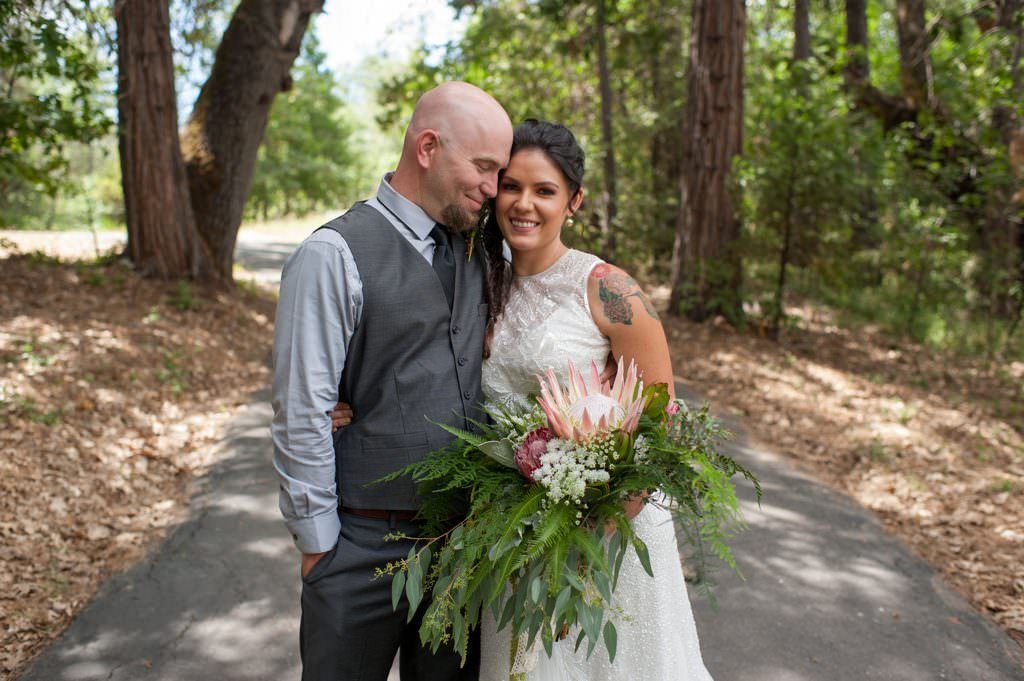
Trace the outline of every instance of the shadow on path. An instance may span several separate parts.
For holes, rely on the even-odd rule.
[[[705,661],[717,680],[789,681],[883,679],[889,681],[1010,681],[1024,678],[1016,644],[947,590],[929,568],[883,530],[871,515],[846,497],[795,472],[777,456],[749,447],[742,438],[729,445],[731,454],[756,471],[765,486],[764,502],[759,509],[747,484],[742,486],[743,502],[750,528],[735,539],[734,547],[745,581],[721,568],[718,573],[717,610],[697,594],[691,594]],[[74,681],[149,679],[164,681],[282,681],[300,678],[297,649],[299,580],[297,554],[278,516],[276,484],[270,463],[268,396],[264,392],[232,421],[222,446],[223,458],[200,484],[189,518],[140,565],[110,580],[59,641],[38,658],[21,681]]]

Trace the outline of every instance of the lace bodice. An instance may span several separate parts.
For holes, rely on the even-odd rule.
[[[592,360],[597,362],[599,369],[603,368],[610,349],[609,341],[600,331],[592,318],[587,297],[587,279],[592,269],[603,261],[594,255],[570,249],[546,270],[534,275],[514,277],[506,306],[495,327],[491,345],[491,356],[483,363],[482,378],[484,395],[488,402],[512,407],[525,408],[527,396],[539,392],[537,376],[553,369],[563,385],[568,382],[568,364],[570,360],[584,372]]]

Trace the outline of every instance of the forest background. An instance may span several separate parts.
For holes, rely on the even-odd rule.
[[[402,131],[418,95],[443,79],[470,80],[500,99],[515,122],[533,116],[571,125],[588,153],[587,199],[567,241],[631,270],[664,309],[677,372],[736,412],[760,421],[775,442],[876,512],[1016,639],[1024,642],[1024,583],[1011,567],[1024,557],[1024,159],[1024,0],[451,0],[465,30],[448,44],[418,44],[407,58],[375,53],[344,74],[328,68],[318,0],[0,1],[0,231],[87,231],[125,235],[124,250],[74,264],[0,243],[0,422],[11,459],[0,463],[10,482],[25,474],[35,452],[55,447],[47,475],[84,476],[84,468],[125,476],[123,486],[98,481],[59,510],[98,496],[88,529],[64,531],[46,569],[29,575],[50,610],[34,613],[23,598],[5,618],[0,663],[16,670],[84,604],[101,577],[140,553],[106,546],[113,537],[137,548],[168,522],[158,504],[182,504],[185,479],[206,465],[177,457],[185,441],[160,435],[265,383],[264,356],[271,337],[272,295],[249,286],[233,259],[239,230],[286,224],[307,231],[371,192],[397,156]],[[0,587],[15,579],[20,542],[46,530],[13,516],[29,494],[5,482],[0,531],[17,548],[1,550]],[[105,408],[118,415],[132,399],[142,427],[119,415],[104,422],[120,450],[66,459],[64,429],[93,428]],[[100,348],[138,346],[153,374],[83,361],[74,333]],[[161,489],[149,509],[118,525],[126,491],[141,478]],[[255,344],[240,350],[211,320],[218,315]],[[65,398],[60,386],[82,389]]]
[[[259,149],[251,185],[240,178],[231,194],[248,220],[341,209],[370,193],[394,154],[396,141],[418,94],[436,82],[457,77],[476,83],[503,101],[515,121],[530,116],[565,122],[575,130],[589,153],[588,196],[573,242],[632,268],[645,279],[672,285],[674,308],[697,320],[721,313],[734,324],[753,323],[775,336],[786,323],[785,300],[809,298],[831,306],[849,323],[870,322],[926,345],[991,356],[1020,353],[1024,268],[1020,180],[1024,154],[1020,115],[1022,90],[1020,3],[1008,0],[755,2],[735,16],[712,2],[532,2],[453,2],[468,21],[464,35],[448,45],[422,46],[405,64],[374,54],[345,78],[327,68],[320,34],[310,31],[264,128],[231,143]],[[0,214],[5,228],[121,229],[144,220],[126,214],[117,137],[117,28],[108,6],[85,2],[5,2],[0,4],[5,35],[0,62],[7,92],[0,114]],[[201,111],[182,97],[200,91],[235,6],[210,0],[171,2],[169,31],[177,106],[182,113],[185,166],[200,166],[188,141]],[[240,78],[218,88],[222,102],[244,86]],[[197,178],[190,177],[201,233],[204,228]],[[154,150],[134,162],[154,166]],[[238,231],[237,218],[215,228]],[[209,137],[231,138],[230,130],[215,130]],[[229,265],[215,273],[230,280]]]

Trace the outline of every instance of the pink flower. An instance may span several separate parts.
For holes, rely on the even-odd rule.
[[[602,383],[595,363],[591,363],[589,381],[570,361],[569,368],[569,384],[564,392],[552,370],[544,377],[538,377],[541,388],[541,396],[537,400],[544,411],[550,426],[559,438],[583,442],[599,434],[620,430],[631,434],[637,427],[647,400],[643,395],[643,385],[633,360],[627,368],[620,357],[614,384]]]
[[[678,402],[673,400],[668,403],[665,410],[668,415],[677,415],[680,411],[680,406]]]
[[[531,480],[533,479],[533,473],[540,465],[541,456],[547,451],[547,442],[555,437],[555,433],[548,428],[540,428],[530,432],[515,453],[515,461],[522,475]]]

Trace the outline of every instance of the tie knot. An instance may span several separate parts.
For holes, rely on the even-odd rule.
[[[430,235],[435,242],[449,244],[448,233],[445,227],[439,223],[436,222],[430,233]]]

